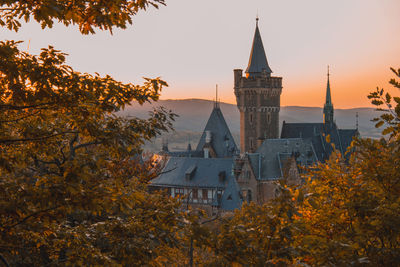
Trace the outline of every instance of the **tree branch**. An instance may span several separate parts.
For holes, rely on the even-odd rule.
[[[77,133],[75,134],[79,133],[75,131],[68,131],[60,133],[59,133],[46,136],[39,137],[33,138],[28,138],[10,139],[5,139],[1,140],[0,138],[0,144],[5,144],[21,142],[39,141],[42,141],[53,137],[62,135],[70,133]]]
[[[9,265],[5,258],[0,254],[0,258],[1,262],[3,262],[6,267],[9,267]]]
[[[24,119],[29,118],[29,117],[37,115],[39,112],[40,114],[40,111],[36,111],[38,112],[34,112],[33,114],[28,114],[28,115],[17,118],[18,119],[8,120],[0,121],[0,123],[6,123],[17,122]]]
[[[21,220],[9,226],[4,227],[7,229],[10,229],[25,222],[26,221],[30,218],[35,216],[41,213],[47,212],[53,210],[54,210],[60,207],[60,205],[53,207],[41,210],[40,210],[29,215],[25,217]]]

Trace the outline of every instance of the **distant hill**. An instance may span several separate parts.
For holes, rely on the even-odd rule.
[[[185,149],[188,143],[189,139],[193,149],[194,149],[206,124],[214,104],[213,101],[198,99],[185,99],[183,100],[161,100],[153,104],[147,103],[143,105],[136,104],[127,107],[120,114],[124,116],[136,116],[140,118],[146,118],[149,112],[153,107],[162,106],[171,110],[179,116],[174,123],[175,133],[164,135],[168,140],[170,150],[180,150]],[[380,137],[380,130],[376,129],[371,119],[378,116],[380,114],[372,108],[353,108],[351,109],[335,109],[335,118],[338,126],[343,129],[356,127],[356,114],[358,111],[359,117],[359,130],[362,136],[376,138]],[[322,122],[322,108],[316,107],[283,106],[280,112],[280,125],[283,121],[290,122]],[[226,121],[232,133],[238,144],[240,128],[240,123],[239,112],[235,104],[219,103]],[[161,138],[157,138],[154,142],[146,145],[145,149],[151,151],[159,151],[161,147]]]

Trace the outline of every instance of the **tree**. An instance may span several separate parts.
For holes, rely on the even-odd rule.
[[[285,266],[292,263],[293,259],[296,254],[292,245],[293,241],[293,224],[295,209],[293,198],[295,193],[286,185],[285,181],[279,181],[277,188],[279,191],[279,196],[266,204],[260,205],[253,202],[244,204],[241,209],[234,212],[233,216],[225,216],[218,226],[216,230],[212,231],[213,237],[206,243],[214,253],[213,259],[208,262],[216,266],[231,266],[231,264],[237,264],[234,266]]]
[[[369,96],[378,107],[386,103],[389,109],[376,119],[378,128],[387,123],[387,127],[383,130],[383,134],[390,134],[389,138],[377,140],[367,139],[358,139],[353,142],[354,152],[348,164],[340,153],[336,152],[326,164],[319,164],[310,172],[306,174],[307,183],[305,185],[306,194],[303,201],[299,203],[299,211],[301,215],[297,222],[299,230],[296,235],[297,247],[300,253],[299,260],[312,265],[357,265],[384,266],[396,266],[400,260],[400,140],[399,136],[400,124],[400,98],[393,97],[397,105],[392,110],[390,94],[385,95],[383,90],[378,89]],[[400,89],[399,83],[393,79],[389,83]],[[396,76],[400,77],[399,72],[392,69]]]
[[[96,0],[83,0],[65,1],[61,0],[45,1],[33,1],[7,0],[0,2],[0,26],[7,26],[8,29],[17,31],[21,26],[21,20],[28,22],[31,17],[41,24],[42,28],[48,27],[52,27],[55,21],[60,22],[67,26],[71,24],[78,24],[80,32],[84,34],[94,33],[94,28],[98,28],[102,30],[108,30],[112,32],[113,27],[125,29],[128,24],[132,24],[132,17],[137,14],[140,10],[145,10],[150,6],[157,8],[161,5],[165,5],[165,0],[110,0],[106,1]]]
[[[382,126],[386,123],[388,125],[384,129],[382,133],[384,135],[390,134],[390,138],[395,138],[400,139],[400,97],[393,97],[388,93],[384,94],[384,89],[377,88],[375,92],[369,93],[371,94],[367,97],[372,100],[372,104],[376,105],[378,111],[385,111],[379,118],[376,118],[372,121],[376,121],[376,127],[378,128]],[[393,78],[388,82],[393,86],[398,89],[400,89],[400,82]],[[400,78],[400,69],[396,70],[391,68],[392,72],[396,75],[396,77]],[[385,110],[380,106],[386,105],[387,109]],[[394,103],[395,107],[392,107]]]
[[[369,96],[378,107],[386,103],[387,108],[377,120],[377,128],[387,124],[382,133],[390,136],[378,140],[358,138],[354,140],[347,153],[351,153],[349,159],[336,150],[327,162],[318,164],[303,173],[304,184],[297,186],[290,186],[281,181],[279,196],[268,203],[260,206],[253,203],[245,205],[231,217],[225,218],[211,234],[210,241],[205,243],[213,253],[208,262],[217,266],[233,264],[240,266],[285,266],[289,264],[313,266],[397,266],[400,261],[400,107],[400,98],[392,97],[380,88]],[[390,83],[400,89],[400,84],[393,78]],[[392,72],[400,79],[400,70]],[[397,103],[393,108],[391,100]]]
[[[31,55],[18,49],[18,41],[5,41],[0,43],[0,190],[0,248],[1,260],[11,265],[27,266],[74,265],[144,265],[161,264],[168,256],[168,248],[177,246],[176,235],[181,227],[177,201],[158,194],[150,194],[147,190],[147,182],[157,174],[151,162],[142,162],[140,156],[142,143],[171,128],[174,114],[162,108],[154,110],[147,120],[117,117],[114,113],[133,102],[157,101],[161,90],[167,83],[158,78],[152,79],[146,78],[143,85],[123,84],[108,76],[104,77],[77,72],[65,64],[65,54],[51,47],[43,49],[40,55]],[[27,21],[31,15],[44,26],[51,26],[55,19],[67,24],[78,23],[82,33],[94,32],[92,27],[111,30],[113,26],[124,28],[135,13],[151,4],[164,2],[163,1],[6,1],[0,11],[0,22],[17,31],[19,25],[18,20],[23,17]]]

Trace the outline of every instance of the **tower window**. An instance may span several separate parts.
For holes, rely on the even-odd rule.
[[[250,149],[253,149],[253,138],[250,138]]]
[[[270,124],[271,122],[271,114],[269,111],[267,114],[267,123]]]
[[[253,121],[253,114],[250,114],[250,123],[254,122]]]

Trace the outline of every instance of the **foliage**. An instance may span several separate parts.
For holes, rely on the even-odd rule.
[[[390,138],[378,140],[368,139],[355,139],[349,151],[354,151],[348,163],[339,152],[334,152],[329,161],[324,164],[320,163],[305,175],[307,181],[303,188],[307,193],[298,205],[300,216],[296,222],[298,231],[295,237],[301,261],[313,265],[349,265],[396,266],[400,260],[400,137],[400,98],[393,97],[397,105],[393,108],[391,103],[392,97],[382,90],[378,89],[369,96],[375,106],[387,105],[388,110],[378,109],[385,112],[374,121],[378,121],[376,127],[380,127],[386,124],[383,134],[390,134]],[[389,83],[400,89],[398,81],[392,79]],[[399,72],[392,69],[396,76],[400,77]]]
[[[312,265],[362,265],[367,263],[372,266],[395,266],[400,259],[400,174],[400,148],[399,143],[389,143],[383,140],[357,140],[354,145],[359,150],[347,164],[340,154],[336,154],[325,164],[320,164],[312,171],[307,174],[308,180],[305,186],[308,193],[299,206],[300,217],[297,222],[300,230],[296,238],[302,261]]]
[[[140,10],[145,10],[150,6],[157,8],[161,5],[165,5],[165,0],[109,0],[105,1],[99,0],[82,0],[66,1],[62,0],[42,1],[2,0],[0,3],[0,26],[7,26],[8,29],[17,31],[21,26],[21,20],[28,22],[31,17],[41,24],[42,28],[52,27],[55,21],[60,22],[67,26],[71,24],[77,24],[81,33],[85,34],[94,33],[94,28],[98,28],[102,30],[109,30],[111,33],[113,27],[125,29],[128,24],[132,24],[132,17],[137,14]]]
[[[293,221],[294,209],[292,198],[292,192],[283,181],[279,184],[280,193],[279,197],[267,204],[261,205],[252,202],[248,204],[244,204],[241,210],[236,211],[232,216],[225,216],[218,225],[211,233],[213,234],[206,244],[213,253],[213,261],[209,260],[208,265],[219,266],[231,266],[231,264],[238,266],[268,266],[285,265],[290,264],[295,253],[292,246],[292,230],[291,225]]]
[[[400,97],[392,96],[388,93],[384,94],[384,89],[377,88],[375,92],[370,93],[368,98],[372,99],[372,103],[377,106],[379,111],[386,111],[378,118],[376,118],[372,121],[376,121],[376,127],[378,128],[382,126],[386,123],[389,127],[385,127],[382,133],[383,135],[390,134],[390,138],[400,138]],[[395,79],[390,79],[389,83],[396,88],[400,90],[400,82]],[[391,68],[392,72],[396,75],[396,77],[400,78],[400,69],[396,70]],[[380,107],[386,105],[387,109],[386,110]],[[395,105],[393,108],[393,103]]]
[[[65,64],[65,55],[51,47],[44,49],[38,57],[19,51],[16,41],[0,42],[0,167],[0,190],[2,194],[0,198],[0,252],[9,262],[20,265],[34,265],[57,264],[64,261],[70,264],[137,264],[149,262],[162,254],[159,248],[172,242],[178,218],[177,202],[157,194],[148,194],[146,182],[156,174],[153,167],[140,162],[141,146],[143,142],[170,128],[174,114],[163,109],[154,110],[148,120],[118,117],[112,114],[133,101],[144,102],[158,99],[160,90],[166,83],[159,79],[145,79],[145,85],[122,84],[110,78],[78,73]]]
[[[399,132],[400,103],[394,98],[397,104],[393,109],[390,104],[391,96],[382,97],[384,92],[380,90],[370,96],[376,105],[388,104],[388,109],[378,119],[378,127],[387,124],[384,133],[390,134],[390,138],[378,140],[357,138],[347,152],[352,154],[349,159],[335,150],[327,162],[318,164],[303,174],[304,184],[295,187],[286,185],[281,180],[279,197],[262,206],[254,203],[245,204],[240,211],[236,211],[232,216],[224,219],[211,234],[210,241],[206,244],[213,252],[209,261],[217,266],[235,265],[240,266],[285,266],[289,265],[324,266],[397,266],[400,259],[400,144]],[[394,79],[389,82],[396,87],[400,85]],[[399,77],[399,71],[394,72]]]
[[[304,173],[304,184],[299,187],[288,186],[282,181],[279,185],[279,196],[265,205],[247,204],[240,210],[222,217],[205,218],[204,214],[194,209],[182,214],[180,201],[156,192],[149,193],[147,185],[149,180],[157,175],[157,168],[151,161],[143,163],[140,156],[142,143],[171,128],[174,114],[162,108],[154,110],[147,120],[119,117],[114,114],[133,101],[140,102],[157,101],[161,89],[168,84],[158,78],[145,80],[143,85],[123,84],[109,77],[76,72],[64,63],[66,55],[50,46],[36,56],[20,51],[16,41],[0,42],[0,204],[0,261],[19,266],[49,266],[53,265],[156,266],[193,264],[207,266],[226,266],[347,265],[395,266],[400,260],[400,98],[385,94],[383,89],[378,89],[368,97],[384,112],[376,121],[376,128],[386,125],[382,133],[390,138],[380,140],[358,139],[353,142],[351,159],[347,160],[336,151],[329,160]],[[97,29],[112,31],[113,27],[124,28],[140,10],[164,4],[165,0],[55,1],[24,1],[9,0],[0,2],[0,25],[16,31],[32,17],[45,28],[58,21],[66,25],[77,24],[82,34],[92,33]],[[389,82],[396,88],[400,88],[399,82],[394,79]],[[400,78],[400,70],[391,70]]]

